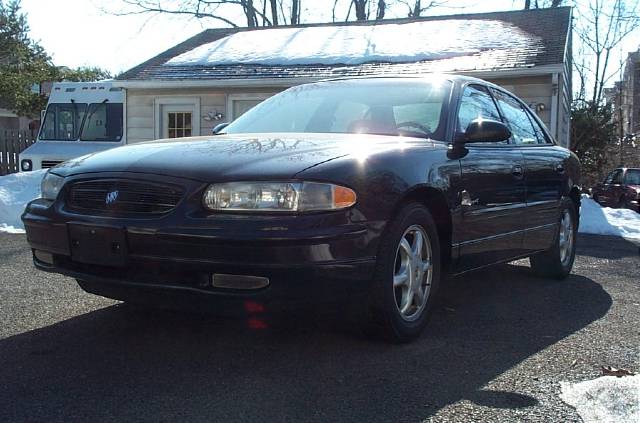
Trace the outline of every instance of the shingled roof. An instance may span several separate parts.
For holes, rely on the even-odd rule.
[[[250,60],[235,63],[213,62],[189,60],[190,54],[208,49],[208,45],[216,46],[218,58],[224,55],[225,41],[235,34],[248,31],[264,36],[274,29],[259,28],[208,29],[149,60],[119,75],[116,79],[126,81],[150,81],[266,79],[321,78],[378,74],[411,74],[429,72],[459,72],[490,71],[527,68],[564,64],[571,18],[571,7],[473,14],[465,14],[407,19],[331,24],[317,24],[280,27],[285,28],[351,27],[356,26],[418,24],[435,32],[447,25],[454,29],[460,27],[460,21],[464,22],[465,33],[457,32],[465,39],[472,39],[476,48],[459,54],[441,54],[414,60],[386,60],[378,58],[370,62],[342,63],[294,63],[283,55],[281,63],[276,56],[267,62],[252,64]],[[439,41],[448,53],[459,44],[459,40]],[[518,36],[518,43],[512,43],[504,37]],[[448,41],[452,46],[446,48]]]

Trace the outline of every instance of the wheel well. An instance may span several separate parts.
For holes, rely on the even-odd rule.
[[[581,194],[580,190],[576,186],[572,187],[569,193],[569,197],[572,201],[573,202],[576,209],[576,213],[579,220],[580,209],[581,199]]]
[[[413,190],[405,195],[398,204],[395,211],[399,210],[401,207],[410,202],[416,202],[425,206],[429,211],[435,221],[441,248],[441,255],[445,269],[451,260],[452,225],[451,214],[447,201],[443,193],[435,188],[427,187],[421,187]]]

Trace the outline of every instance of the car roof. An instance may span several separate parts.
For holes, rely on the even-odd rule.
[[[460,84],[467,83],[477,83],[503,90],[505,89],[490,82],[474,77],[464,75],[445,73],[426,73],[422,74],[385,74],[361,76],[352,76],[332,78],[325,79],[315,82],[309,83],[311,84],[325,82],[354,81],[364,81],[380,79],[415,80],[443,79]]]

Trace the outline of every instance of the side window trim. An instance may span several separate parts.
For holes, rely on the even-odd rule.
[[[527,115],[535,130],[537,126],[541,130],[545,139],[544,142],[540,142],[537,144],[516,144],[511,142],[511,138],[509,141],[511,144],[526,147],[534,147],[540,145],[557,145],[554,139],[550,134],[546,127],[537,115],[531,111],[529,107],[516,97],[504,90],[499,87],[491,87],[491,93],[493,97],[495,92],[499,92],[504,95],[507,95],[512,98],[519,103]],[[498,105],[501,115],[503,115],[502,107],[501,109]]]
[[[505,123],[505,117],[498,105],[496,100],[493,95],[491,86],[479,83],[474,81],[466,82],[460,86],[458,98],[456,99],[455,110],[454,108],[455,113],[451,117],[451,123],[453,138],[454,139],[459,135],[458,128],[458,118],[463,101],[465,90],[469,87],[479,87],[481,91],[484,91],[491,99],[498,113],[501,122]],[[473,144],[473,148],[485,148],[489,147],[494,148],[498,147],[501,148],[507,147],[515,145],[508,140],[507,143],[479,143]]]
[[[511,124],[508,120],[501,106],[499,101],[495,97],[495,92],[499,93],[510,99],[520,106],[521,109],[527,118],[534,132],[535,137],[538,142],[534,144],[524,143],[516,143],[513,136],[509,139],[509,144],[520,147],[535,147],[541,145],[547,145],[546,141],[540,144],[536,129],[536,125],[532,119],[532,116],[530,115],[529,108],[519,99],[514,95],[510,93],[505,90],[499,89],[495,87],[490,87],[491,94],[494,96],[494,100],[497,104],[500,113],[504,118],[503,122],[511,128]]]

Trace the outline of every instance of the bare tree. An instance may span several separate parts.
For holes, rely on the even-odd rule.
[[[291,24],[297,24],[301,22],[301,0],[172,0],[120,0],[120,4],[124,6],[124,10],[113,11],[106,10],[109,14],[120,15],[127,15],[146,14],[151,15],[166,14],[187,16],[199,19],[208,19],[220,22],[232,27],[245,26],[249,27],[268,26],[275,26]],[[245,23],[237,20],[238,11],[245,19]]]
[[[291,8],[290,21],[291,25],[295,25],[300,23],[301,12],[300,1],[301,0],[291,0]]]
[[[363,21],[368,20],[369,16],[369,0],[352,0],[352,4],[355,8],[356,18],[357,21]]]
[[[443,7],[448,3],[447,0],[432,0],[425,2],[418,0],[408,1],[410,0],[397,0],[397,3],[405,6],[408,10],[407,17],[419,17],[429,10],[438,7]]]
[[[525,0],[524,8],[525,10],[532,9],[555,7],[558,7],[564,4],[566,0],[533,0],[533,4],[531,0]]]
[[[583,73],[583,80],[592,84],[590,103],[597,106],[602,102],[604,88],[618,72],[618,68],[611,69],[610,58],[613,51],[632,33],[640,27],[639,0],[627,2],[623,0],[585,0],[585,4],[580,7],[576,8],[577,20],[574,31],[581,42],[585,55],[576,67],[579,76]]]

